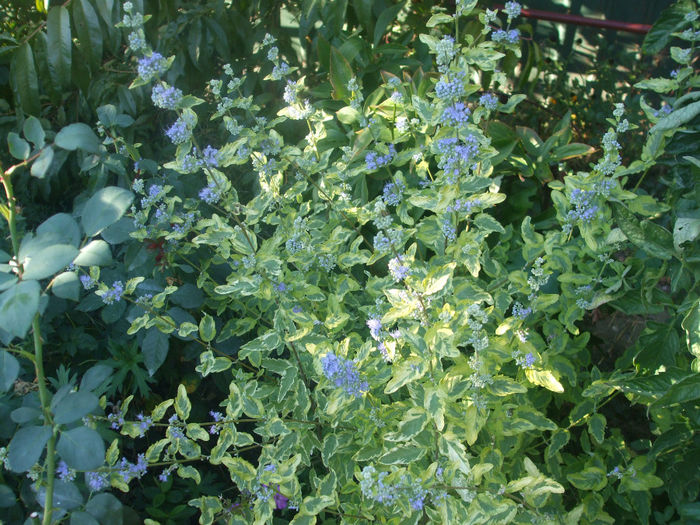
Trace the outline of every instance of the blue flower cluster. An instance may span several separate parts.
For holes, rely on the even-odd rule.
[[[133,479],[139,479],[147,472],[147,462],[144,454],[138,454],[137,463],[133,464],[124,458],[123,457],[119,465],[119,473],[125,483],[129,483]]]
[[[167,67],[167,60],[160,54],[154,51],[151,55],[142,57],[138,61],[137,69],[139,77],[144,81],[148,82],[154,78],[164,73]]]
[[[88,275],[81,275],[80,278],[79,278],[85,290],[88,290],[94,287],[96,284],[95,280],[93,279]]]
[[[178,145],[188,141],[192,135],[192,131],[189,123],[181,117],[173,123],[171,127],[167,129],[165,133],[175,145]]]
[[[382,332],[382,325],[381,320],[375,317],[372,317],[367,320],[366,324],[370,330],[370,334],[373,339],[379,340]]]
[[[455,55],[456,54],[455,41],[452,36],[446,35],[436,44],[435,49],[437,55],[436,60],[439,71],[445,71],[448,65]]]
[[[520,351],[516,350],[513,354],[513,358],[514,358],[518,366],[524,369],[533,367],[536,361],[536,357],[530,352],[524,355]]]
[[[456,239],[456,229],[449,218],[443,220],[441,227],[442,233],[449,242],[454,242]]]
[[[441,118],[441,124],[456,127],[462,127],[466,125],[471,112],[469,108],[462,102],[457,102],[447,107],[443,112]]]
[[[159,83],[153,86],[151,97],[155,106],[164,109],[168,109],[172,110],[176,109],[177,105],[181,100],[183,96],[182,91],[175,87],[163,83]]]
[[[595,219],[598,213],[599,208],[595,203],[596,192],[593,190],[583,190],[576,188],[572,191],[569,199],[574,208],[568,212],[567,219],[571,222],[582,221],[580,222],[588,223]]]
[[[58,465],[57,470],[56,468],[56,473],[61,481],[74,481],[76,474],[75,470],[69,468],[65,461],[61,460]]]
[[[111,288],[106,291],[102,294],[102,301],[106,304],[112,304],[120,301],[124,292],[124,287],[122,281],[114,281]]]
[[[144,415],[140,413],[137,416],[137,420],[139,421],[138,425],[140,433],[140,437],[144,437],[145,434],[148,430],[153,424],[152,418]]]
[[[475,199],[468,201],[464,201],[460,199],[456,199],[454,204],[446,206],[446,212],[458,212],[465,211],[468,216],[473,210],[475,208],[482,205],[482,201],[479,199]]]
[[[142,29],[137,31],[132,31],[128,36],[129,47],[132,51],[137,52],[147,48],[147,46],[144,35]]]
[[[321,359],[324,374],[336,387],[341,388],[348,394],[356,397],[360,397],[369,390],[368,382],[362,378],[356,368],[356,364],[352,361],[337,356],[331,352]]]
[[[454,75],[451,80],[447,75],[443,75],[437,83],[435,89],[436,96],[442,100],[454,100],[464,95],[465,91],[464,86],[464,73]]]
[[[163,186],[153,184],[149,187],[147,196],[141,199],[141,207],[146,208],[158,202],[163,196]]]
[[[391,275],[395,282],[399,282],[403,280],[410,275],[411,271],[410,266],[403,263],[401,257],[395,257],[390,260],[388,264],[388,268]]]
[[[514,302],[512,309],[512,315],[519,319],[524,320],[532,313],[532,308],[523,306],[520,302]]]
[[[385,166],[389,164],[394,158],[396,154],[395,146],[392,144],[388,144],[388,153],[381,155],[374,151],[368,152],[365,158],[366,166],[367,170],[375,170]]]
[[[391,206],[396,206],[401,202],[403,193],[405,189],[405,185],[400,181],[395,182],[390,182],[385,185],[383,189],[383,199],[386,205]]]
[[[318,265],[322,268],[327,272],[331,272],[335,268],[336,264],[336,259],[335,255],[331,254],[320,254],[317,259]]]
[[[404,494],[407,498],[411,509],[415,511],[419,511],[423,509],[425,499],[429,492],[421,485],[420,480],[414,480],[410,474],[403,474],[397,483],[391,483],[387,481],[388,472],[377,472],[375,468],[370,465],[363,468],[362,472],[358,476],[363,497],[381,504],[388,506],[393,505]]]
[[[401,241],[401,232],[396,229],[390,228],[385,231],[380,231],[374,236],[373,243],[375,250],[380,251],[386,251],[391,250],[392,246],[396,247]]]
[[[448,183],[455,183],[461,173],[467,173],[475,163],[475,158],[479,151],[479,143],[477,137],[472,134],[462,139],[454,137],[441,139],[437,141],[436,145],[439,156],[438,167],[443,170],[447,179]]]
[[[518,29],[514,29],[508,30],[499,29],[494,31],[492,35],[492,40],[496,42],[505,42],[511,44],[515,44],[519,42],[520,37],[520,33]]]
[[[521,14],[521,5],[517,2],[511,1],[506,2],[504,11],[505,11],[508,17],[508,21],[509,21],[517,17]]]
[[[498,102],[498,98],[494,94],[490,93],[485,93],[480,96],[479,102],[482,106],[489,110],[496,110]]]
[[[109,487],[109,476],[108,472],[96,471],[89,471],[85,473],[85,478],[86,484],[89,488],[91,492],[98,492],[105,489],[105,488]]]
[[[208,204],[215,204],[220,200],[221,196],[220,191],[216,183],[212,181],[205,187],[199,192],[199,198],[203,201]]]

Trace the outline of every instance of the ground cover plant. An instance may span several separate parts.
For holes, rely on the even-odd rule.
[[[63,5],[43,5],[6,29],[2,168],[4,236],[0,254],[0,440],[0,506],[7,522],[68,523],[693,523],[699,519],[700,307],[697,286],[700,225],[697,42],[700,36],[698,3],[685,0],[668,7],[643,42],[646,54],[669,52],[667,71],[635,83],[635,94],[611,93],[603,133],[591,145],[574,141],[570,112],[540,133],[519,123],[530,120],[517,78],[522,50],[531,36],[515,1],[499,11],[472,0],[459,0],[452,11],[429,2],[321,1],[294,5],[253,2],[150,3],[74,0]],[[638,149],[621,156],[621,143],[634,134]]]

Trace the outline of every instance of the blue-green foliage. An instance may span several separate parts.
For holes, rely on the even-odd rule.
[[[13,424],[3,431],[1,505],[18,515],[36,510],[45,518],[91,523],[136,513],[119,500],[132,501],[148,524],[198,516],[199,523],[317,523],[532,523],[691,522],[697,518],[700,399],[700,301],[697,294],[699,213],[697,141],[678,137],[697,134],[697,76],[691,65],[698,33],[697,4],[678,2],[647,36],[646,48],[664,47],[675,36],[687,47],[671,47],[673,75],[640,81],[635,87],[656,93],[640,101],[645,120],[616,100],[595,160],[582,172],[566,165],[596,150],[572,141],[571,114],[563,116],[546,138],[517,123],[523,100],[502,68],[503,60],[520,57],[519,5],[510,1],[502,14],[459,0],[455,16],[437,7],[426,13],[414,42],[400,20],[417,15],[400,2],[305,2],[295,16],[300,38],[284,39],[282,29],[257,28],[246,58],[224,60],[231,50],[217,48],[217,60],[192,36],[183,47],[168,31],[156,32],[140,1],[112,8],[82,0],[72,12],[86,68],[98,69],[102,43],[123,41],[107,21],[119,24],[127,51],[121,67],[133,69],[130,89],[97,108],[97,124],[69,123],[55,132],[33,115],[6,136],[12,164],[3,170],[8,240],[0,250],[0,391],[0,408]],[[19,220],[14,195],[24,169],[42,181],[72,158],[91,181],[71,209],[28,225]],[[69,14],[65,7],[52,7],[47,14],[48,72],[46,94],[55,104],[72,81]],[[36,75],[26,43],[16,46],[13,73],[17,109],[39,116]],[[549,211],[536,216],[508,209],[516,174],[534,182]],[[79,380],[64,367],[43,371],[49,353],[58,353],[82,372]],[[630,133],[644,133],[644,149],[624,159],[621,144]],[[213,40],[227,36],[195,9],[176,16],[193,17]],[[604,344],[634,321],[642,326],[626,345]],[[328,26],[314,35],[315,55],[303,47],[316,19]],[[200,81],[181,74],[191,64],[216,76]],[[154,105],[143,120],[130,107],[135,100]],[[81,320],[63,334],[56,327],[60,315]],[[88,367],[67,358],[92,352]],[[343,32],[346,17],[357,32]]]

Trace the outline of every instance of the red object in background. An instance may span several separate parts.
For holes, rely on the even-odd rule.
[[[575,15],[532,9],[527,9],[523,8],[521,11],[521,16],[541,20],[545,20],[569,24],[602,28],[641,34],[645,34],[651,29],[651,25],[596,19]],[[494,6],[499,9],[503,9],[503,5]]]

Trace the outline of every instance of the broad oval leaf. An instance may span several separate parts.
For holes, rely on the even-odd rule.
[[[78,420],[85,416],[95,409],[99,404],[98,398],[93,394],[87,391],[79,391],[67,394],[58,404],[54,410],[54,422],[58,424],[67,424]]]
[[[61,433],[56,449],[61,458],[65,461],[68,466],[76,470],[85,471],[94,470],[103,465],[105,458],[105,450],[104,443],[100,435],[94,430],[85,426],[81,426]]]
[[[22,275],[23,279],[29,279],[38,280],[46,278],[53,275],[70,264],[79,252],[74,246],[66,244],[53,244],[37,250],[24,254],[21,260],[24,270]]]
[[[92,129],[87,124],[81,123],[74,123],[66,126],[59,131],[55,137],[54,144],[59,147],[66,150],[73,151],[77,149],[81,149],[90,153],[99,153],[100,142],[97,136]]]
[[[23,338],[28,330],[37,311],[39,306],[40,287],[37,281],[30,280],[20,282],[15,284],[0,295],[0,327],[12,335]]]
[[[42,148],[45,143],[45,132],[39,120],[35,116],[30,116],[25,121],[23,125],[23,133],[26,139],[33,143],[36,148]]]
[[[46,220],[36,229],[37,237],[44,239],[51,239],[54,243],[61,244],[70,244],[76,247],[79,245],[81,235],[79,226],[73,217],[66,213],[57,213]]]
[[[73,262],[78,266],[103,266],[111,264],[112,258],[110,247],[104,240],[99,239],[95,239],[79,250],[80,252]]]
[[[0,392],[4,392],[10,389],[12,386],[19,373],[20,368],[19,363],[13,355],[0,349]]]
[[[92,196],[85,205],[82,214],[82,223],[84,231],[88,236],[92,236],[96,235],[109,226],[115,223],[127,211],[133,200],[134,196],[131,192],[125,189],[111,186],[101,189]]]
[[[30,426],[21,428],[16,432],[9,445],[8,450],[8,460],[10,469],[15,472],[24,472],[29,470],[39,459],[52,433],[51,427],[47,426]]]
[[[51,289],[54,295],[61,298],[75,301],[79,301],[81,286],[77,274],[73,271],[67,271],[58,275],[52,280]]]

